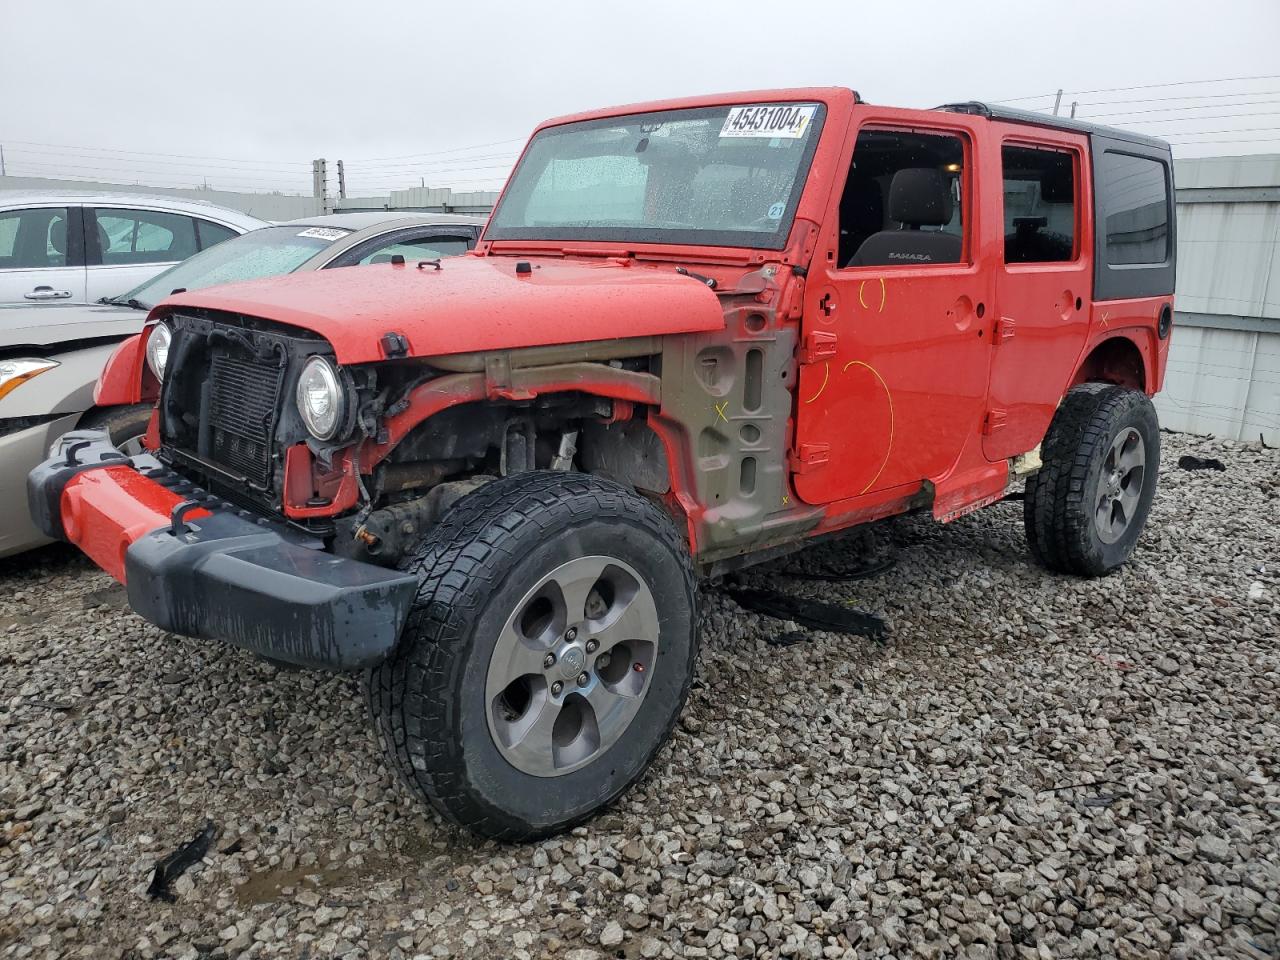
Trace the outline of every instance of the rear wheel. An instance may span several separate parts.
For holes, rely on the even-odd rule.
[[[103,430],[107,432],[112,444],[123,453],[131,457],[144,452],[143,441],[149,422],[152,410],[149,404],[98,408],[87,413],[80,423],[80,428]]]
[[[1027,479],[1023,518],[1032,555],[1050,569],[1090,576],[1106,575],[1128,560],[1145,525],[1157,484],[1160,448],[1157,415],[1148,397],[1139,391],[1102,383],[1090,383],[1071,389],[1058,409],[1042,448],[1043,469]]]
[[[639,778],[669,734],[687,696],[696,654],[695,594],[687,550],[668,517],[653,504],[617,485],[588,475],[534,472],[491,482],[455,504],[407,566],[419,572],[422,584],[400,643],[390,659],[367,675],[373,725],[388,755],[411,788],[447,817],[483,835],[505,840],[529,839],[565,829],[597,812]]]

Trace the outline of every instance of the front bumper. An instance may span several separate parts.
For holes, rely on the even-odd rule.
[[[130,605],[140,615],[165,630],[191,637],[224,640],[270,658],[309,667],[339,670],[369,667],[382,661],[395,645],[417,587],[415,576],[328,554],[320,542],[216,500],[148,455],[128,458],[112,447],[104,433],[76,430],[62,438],[59,454],[32,470],[27,480],[31,514],[46,536],[75,543],[101,567],[126,584]]]

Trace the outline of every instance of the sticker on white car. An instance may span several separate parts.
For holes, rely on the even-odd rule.
[[[345,236],[351,232],[347,230],[332,228],[316,227],[311,227],[299,232],[296,236],[301,237],[321,239],[331,241],[335,241]]]

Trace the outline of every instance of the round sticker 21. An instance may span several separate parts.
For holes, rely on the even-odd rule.
[[[785,210],[785,203],[781,202],[776,202],[769,207],[767,215],[768,219],[775,220],[780,220]]]

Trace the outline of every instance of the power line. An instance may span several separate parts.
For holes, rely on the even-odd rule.
[[[88,151],[96,153],[126,154],[147,157],[163,157],[176,159],[215,160],[237,163],[254,163],[272,166],[309,167],[309,162],[293,161],[262,161],[243,158],[211,157],[207,156],[174,154],[140,151],[132,151],[124,149],[24,141],[5,138],[5,143],[25,146],[48,147],[76,151]]]
[[[1110,106],[1126,104],[1139,104],[1202,99],[1221,99],[1242,96],[1269,96],[1280,95],[1280,90],[1268,90],[1266,91],[1238,91],[1220,94],[1184,94],[1176,96],[1166,97],[1094,101],[1090,102],[1080,102],[1078,106]],[[1207,103],[1203,106],[1213,106]]]
[[[199,163],[158,159],[143,159],[100,157],[85,153],[66,151],[57,152],[23,147],[19,152],[24,155],[32,155],[38,157],[69,158],[105,164],[127,165],[131,168],[154,167],[176,167],[189,170],[194,169],[203,170],[212,169],[227,170],[239,173],[265,173],[277,176],[303,176],[302,171],[278,170],[267,167],[241,167],[215,163]],[[42,160],[37,162],[53,162]]]
[[[197,184],[193,184],[190,180],[175,184],[164,184],[131,182],[128,177],[118,177],[87,176],[75,174],[51,173],[39,170],[15,170],[9,168],[9,175],[30,177],[42,179],[105,183],[111,183],[145,189],[202,189],[257,193],[277,193],[289,195],[309,195],[309,191],[297,188],[279,186],[269,189],[259,185],[250,185],[218,179],[212,182]]]
[[[465,151],[513,143],[522,142],[528,138],[521,137],[506,140],[436,151],[387,157],[371,158],[358,158],[352,162],[367,162],[391,160],[405,160],[420,157],[440,156],[446,154],[465,152]]]
[[[1280,79],[1280,74],[1240,77],[1177,81],[1121,87],[1083,90],[1062,90],[1063,95],[1087,95],[1101,93],[1126,92],[1138,90],[1159,89],[1179,86]],[[1058,96],[1058,90],[1049,93],[1010,98],[994,101],[1000,103],[1017,102]]]
[[[1089,117],[1120,117],[1135,116],[1156,113],[1178,113],[1196,110],[1213,109],[1220,109],[1224,107],[1240,107],[1260,105],[1280,104],[1280,99],[1271,99],[1258,101],[1244,101],[1232,104],[1207,104],[1179,107],[1168,107],[1105,113],[1090,113]],[[1220,115],[1198,115],[1186,118],[1187,120],[1208,119],[1235,116],[1249,116],[1255,114],[1224,114]]]

